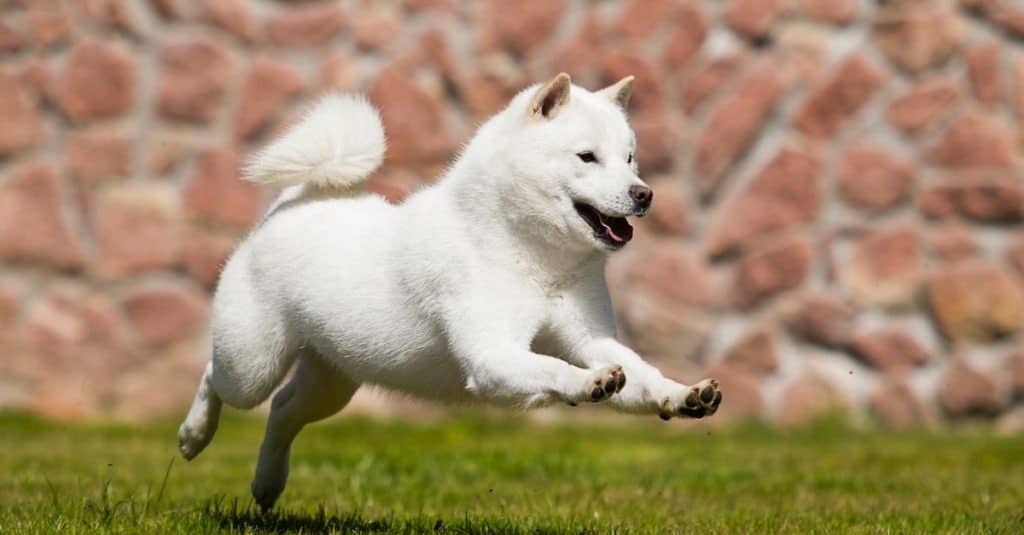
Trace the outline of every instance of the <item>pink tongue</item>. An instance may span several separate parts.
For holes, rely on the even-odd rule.
[[[631,228],[627,226],[623,231],[624,236],[621,236],[615,232],[615,230],[607,223],[602,215],[599,215],[599,221],[603,227],[607,230],[608,234],[617,242],[628,242],[632,237]]]

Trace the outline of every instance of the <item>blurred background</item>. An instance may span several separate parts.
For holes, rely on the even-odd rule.
[[[394,202],[434,179],[473,130],[521,88],[565,70],[581,85],[595,89],[632,73],[637,79],[630,115],[638,135],[641,174],[657,191],[652,216],[639,222],[638,238],[611,261],[608,273],[622,338],[668,373],[686,381],[714,375],[724,385],[725,401],[715,421],[752,417],[789,426],[838,408],[894,426],[930,426],[982,417],[1009,431],[1024,428],[1024,178],[1021,167],[1024,114],[1024,2],[993,0],[539,0],[468,2],[449,0],[339,1],[331,0],[0,0],[0,405],[60,417],[160,418],[184,412],[209,353],[207,313],[220,266],[274,194],[239,180],[241,162],[295,118],[308,100],[328,90],[365,92],[381,108],[390,143],[387,163],[369,187]],[[379,414],[410,411],[414,401],[365,391],[354,409]]]

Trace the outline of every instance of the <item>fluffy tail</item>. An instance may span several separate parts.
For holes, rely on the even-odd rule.
[[[350,189],[364,182],[382,162],[386,147],[384,130],[377,110],[361,95],[332,94],[323,98],[310,109],[301,121],[255,156],[246,167],[245,179],[262,184],[281,187],[306,183],[323,188]]]

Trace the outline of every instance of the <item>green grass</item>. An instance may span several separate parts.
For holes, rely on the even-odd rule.
[[[654,418],[603,423],[535,424],[516,418],[463,416],[431,424],[345,419],[306,428],[294,447],[291,479],[274,515],[262,516],[254,510],[247,491],[263,422],[238,416],[227,418],[212,445],[196,461],[185,463],[175,455],[175,425],[144,426],[52,423],[22,416],[0,414],[0,533],[191,533],[226,532],[453,533],[664,533],[780,532],[949,533],[1024,533],[1024,437],[995,437],[983,429],[942,434],[853,430],[835,421],[784,433],[749,424],[723,431],[696,430],[683,421],[664,424]]]

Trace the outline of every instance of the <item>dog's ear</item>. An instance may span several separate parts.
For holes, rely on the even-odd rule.
[[[618,104],[623,110],[627,109],[631,97],[633,85],[635,78],[632,74],[623,78],[617,82],[605,88],[598,91],[599,94]]]
[[[530,118],[543,118],[548,119],[552,118],[557,114],[561,107],[568,103],[570,96],[571,80],[569,75],[562,72],[538,89],[530,104],[529,111]]]

